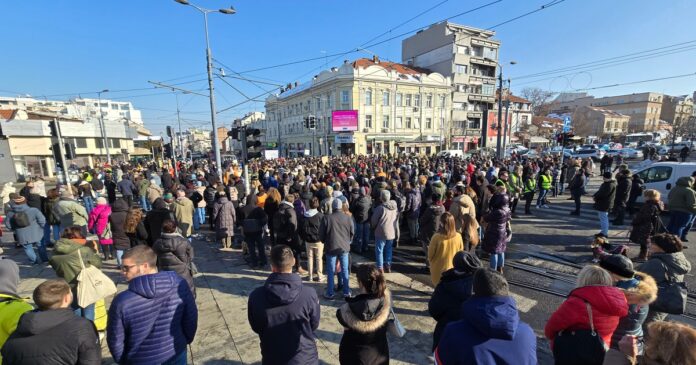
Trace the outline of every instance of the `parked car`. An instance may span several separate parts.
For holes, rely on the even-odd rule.
[[[626,148],[619,150],[620,155],[625,158],[630,159],[639,159],[643,158],[644,154],[643,154],[642,150],[638,149],[629,148]]]
[[[696,170],[696,163],[692,162],[678,163],[680,162],[656,162],[636,169],[632,172],[638,175],[644,181],[646,189],[654,189],[659,191],[663,197],[668,196],[670,190],[676,185],[676,181],[681,177],[687,176],[691,176],[692,172]],[[636,201],[641,202],[645,201],[642,196]]]
[[[685,147],[687,147],[691,149],[691,145],[690,143],[680,142],[681,143],[669,144],[660,147],[658,150],[658,154],[662,155],[666,155],[672,153],[678,153]]]
[[[444,150],[437,153],[437,157],[442,157],[446,158],[451,157],[465,157],[465,152],[460,150]]]
[[[604,151],[597,148],[583,148],[574,152],[573,157],[576,158],[586,158],[590,157],[595,161],[599,161],[604,155]]]
[[[607,149],[606,151],[605,149],[605,154],[608,156],[613,158],[614,157],[620,154],[622,150],[616,149]]]

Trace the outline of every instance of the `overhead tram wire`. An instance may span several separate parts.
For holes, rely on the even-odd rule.
[[[671,76],[643,80],[612,84],[608,85],[600,86],[589,88],[576,89],[573,91],[584,91],[615,87],[620,86],[631,85],[651,82],[660,81],[679,78],[692,77],[696,77],[696,72]]]

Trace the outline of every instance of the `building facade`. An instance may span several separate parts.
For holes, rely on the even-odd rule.
[[[450,148],[467,150],[480,147],[484,121],[488,111],[494,108],[496,85],[496,71],[499,54],[500,42],[493,39],[495,32],[469,27],[448,22],[442,22],[431,26],[402,41],[402,63],[425,68],[451,78],[453,87],[452,94],[452,105],[450,113],[451,124],[446,127],[450,142]],[[495,145],[495,136],[488,136],[487,146]]]
[[[121,120],[126,120],[132,123],[142,125],[144,124],[140,110],[134,108],[131,102],[123,101],[115,101],[104,99],[87,99],[79,98],[66,101],[60,101],[38,100],[30,97],[24,98],[4,97],[0,97],[0,109],[20,109],[20,110],[57,113],[68,119],[78,119],[82,120],[94,118],[99,118],[99,110],[101,110],[104,120],[116,121]]]
[[[627,134],[630,122],[630,116],[618,113],[614,111],[588,106],[583,106],[576,109],[572,118],[572,125],[574,134],[578,136],[585,137],[593,136],[605,141],[618,139],[623,135]]]
[[[380,60],[376,56],[372,59],[359,59],[351,63],[346,60],[342,66],[323,71],[305,84],[288,85],[279,95],[270,96],[266,101],[265,143],[276,142],[281,156],[291,156],[307,154],[322,155],[411,152],[416,153],[433,153],[445,144],[445,130],[449,122],[451,87],[450,79],[440,74],[427,70]],[[351,126],[344,128],[332,128],[332,115],[354,116],[344,120]],[[316,119],[316,129],[305,128],[304,119],[311,116]]]
[[[572,115],[577,108],[584,106],[590,106],[612,111],[629,116],[628,133],[643,132],[654,132],[659,130],[664,95],[659,93],[647,92],[641,93],[596,98],[592,96],[582,96],[574,99],[568,98],[563,101],[555,101],[552,107],[553,113],[560,114],[570,114]],[[573,121],[575,121],[575,116],[573,115]]]
[[[691,96],[687,95],[679,96],[672,96],[664,95],[661,111],[661,119],[669,123],[677,129],[683,130],[688,128],[694,113],[694,101]]]

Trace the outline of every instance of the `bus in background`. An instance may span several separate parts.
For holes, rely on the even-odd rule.
[[[662,134],[655,132],[656,133],[648,132],[642,132],[640,133],[631,133],[626,135],[623,145],[626,146],[635,148],[643,145],[647,143],[654,144],[658,144],[662,139]]]

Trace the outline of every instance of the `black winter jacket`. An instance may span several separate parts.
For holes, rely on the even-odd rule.
[[[431,240],[432,236],[437,232],[440,226],[440,219],[441,215],[445,213],[445,209],[443,205],[439,204],[433,204],[424,209],[423,213],[419,219],[419,241],[423,244],[428,245]]]
[[[433,334],[433,344],[432,349],[435,349],[447,324],[460,319],[461,311],[461,305],[472,296],[473,273],[457,273],[453,268],[443,273],[440,281],[436,287],[428,304],[428,310],[432,318],[437,321]]]
[[[324,215],[316,210],[310,210],[305,213],[303,218],[300,223],[299,235],[304,241],[312,243],[320,242],[320,228]]]
[[[345,303],[337,310],[336,316],[339,322],[345,329],[339,346],[339,358],[340,364],[389,364],[389,347],[387,337],[387,324],[390,314],[391,299],[388,289],[382,299],[370,294],[361,294],[353,298],[347,298]]]
[[[272,273],[268,278],[263,286],[255,289],[249,296],[248,309],[248,320],[253,331],[259,335],[263,365],[273,365],[277,364],[296,365],[318,364],[318,356],[315,332],[319,326],[320,318],[320,306],[315,289],[303,286],[300,276],[290,273]]]
[[[87,319],[76,316],[70,308],[42,311],[35,311],[27,312],[20,318],[17,328],[7,340],[2,348],[3,365],[43,365],[84,364],[101,364],[101,348],[96,329],[93,323]]]
[[[148,243],[151,247],[161,235],[162,231],[162,224],[166,219],[170,219],[176,221],[174,214],[167,208],[166,204],[162,198],[157,198],[153,203],[153,209],[147,213],[145,220],[145,224],[148,234]]]
[[[286,202],[282,202],[279,206],[276,214],[275,212],[276,217],[269,214],[268,217],[272,218],[272,222],[274,230],[278,243],[284,243],[281,241],[294,239],[297,232],[298,222],[294,206]],[[268,206],[268,201],[264,207],[264,208]]]
[[[126,201],[122,199],[119,199],[114,202],[112,209],[112,213],[109,218],[111,228],[114,247],[118,250],[128,250],[131,246],[130,239],[125,231],[125,223],[128,210],[128,205]]]
[[[367,223],[370,218],[369,211],[371,207],[371,199],[366,196],[361,196],[349,204],[349,209],[357,223]]]
[[[136,227],[135,232],[131,233],[126,233],[130,241],[130,247],[133,247],[137,245],[143,244],[147,244],[148,233],[143,221],[140,221]]]
[[[612,180],[603,182],[598,191],[594,195],[594,209],[603,212],[607,212],[613,208],[617,187],[616,181],[612,179]]]
[[[632,185],[632,182],[630,178],[624,174],[620,174],[617,178],[617,184],[616,193],[614,201],[614,207],[625,207],[629,197]]]
[[[174,271],[187,282],[192,292],[195,293],[193,279],[191,269],[191,263],[194,257],[193,248],[186,238],[177,233],[163,233],[153,246],[153,250],[157,253],[157,266],[160,271]]]

